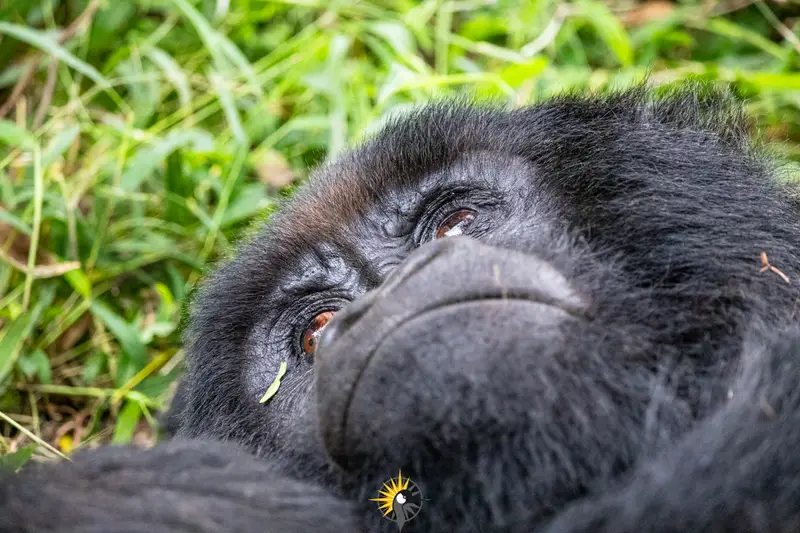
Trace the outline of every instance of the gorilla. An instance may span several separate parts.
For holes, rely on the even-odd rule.
[[[699,82],[668,88],[636,88],[600,95],[565,94],[528,107],[512,109],[458,102],[435,103],[388,122],[378,134],[324,167],[201,285],[186,332],[188,367],[169,417],[177,439],[148,452],[89,452],[81,466],[50,466],[14,476],[0,503],[0,514],[34,515],[35,493],[50,495],[58,483],[90,494],[100,490],[89,482],[111,454],[121,454],[119,468],[145,472],[132,484],[107,482],[102,489],[148,503],[162,489],[175,510],[156,516],[134,502],[119,512],[130,525],[158,520],[160,531],[185,531],[190,519],[226,531],[250,531],[263,515],[262,530],[442,533],[800,531],[800,377],[800,328],[796,324],[800,216],[793,177],[753,139],[751,123],[736,96]],[[393,491],[379,510],[380,493],[397,477],[415,482],[418,514],[401,521],[399,507],[412,493]],[[85,523],[111,522],[113,513],[84,495],[62,512],[63,519],[95,513]],[[240,513],[241,521],[218,521]]]

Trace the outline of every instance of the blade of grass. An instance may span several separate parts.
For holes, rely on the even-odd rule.
[[[134,401],[128,401],[121,410],[117,418],[112,440],[112,444],[126,444],[132,440],[138,422],[142,415],[142,410],[140,405]]]
[[[208,76],[212,83],[221,105],[229,126],[237,143],[242,146],[249,146],[249,141],[247,135],[242,125],[240,117],[232,94],[224,78],[218,73],[214,72],[210,72]]]
[[[33,203],[34,209],[32,233],[31,233],[24,293],[23,298],[23,309],[27,309],[30,301],[30,295],[35,277],[34,272],[41,229],[42,215],[42,209],[44,190],[44,180],[42,168],[42,161],[41,150],[36,146],[33,151],[34,173],[34,196]]]
[[[145,345],[140,341],[137,329],[126,321],[109,307],[100,301],[94,300],[91,305],[91,310],[94,315],[99,318],[117,339],[123,352],[125,364],[120,376],[115,376],[118,383],[123,383],[129,379],[129,372],[131,376],[147,364],[147,353]]]
[[[0,411],[0,418],[8,424],[12,426],[38,445],[48,450],[57,456],[65,460],[70,460],[68,457],[45,441],[38,437],[23,426],[19,424],[8,416],[4,412]]]
[[[161,69],[176,91],[182,108],[189,108],[191,104],[191,91],[188,78],[178,63],[168,54],[159,48],[154,47],[147,50],[145,55]]]
[[[194,144],[197,151],[210,151],[213,144],[212,136],[204,131],[195,129],[184,131],[175,131],[169,134],[164,139],[154,140],[151,146],[139,150],[130,160],[130,165],[121,178],[120,187],[125,191],[132,191],[138,188],[142,181],[147,177],[175,150],[189,144]]]
[[[12,121],[0,119],[0,142],[11,146],[18,147],[29,150],[31,150],[37,145],[35,138],[26,130],[18,126]]]
[[[254,71],[252,67],[238,48],[228,39],[213,29],[206,19],[186,0],[171,0],[195,28],[212,58],[218,72],[227,74],[231,73],[230,63],[234,64],[244,75],[256,95],[263,96]]]
[[[63,46],[59,45],[53,37],[45,33],[27,27],[6,22],[0,22],[0,33],[4,34],[24,42],[49,54],[58,59],[89,78],[98,85],[106,89],[111,87],[107,79],[98,71],[86,62],[82,61],[66,50]]]
[[[38,323],[45,309],[49,307],[54,298],[56,285],[51,282],[42,287],[39,297],[30,311],[22,314],[5,326],[0,341],[0,386],[4,383],[14,367],[23,347],[25,340],[29,338],[34,328]]]
[[[177,353],[177,349],[171,349],[161,353],[155,357],[141,370],[129,380],[112,395],[111,399],[112,403],[118,402],[134,388],[145,379],[152,374],[156,372],[169,362],[172,357]]]

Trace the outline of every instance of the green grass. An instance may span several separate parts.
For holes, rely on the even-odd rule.
[[[158,411],[168,400],[182,361],[179,327],[191,287],[251,224],[269,214],[277,199],[306,177],[310,169],[374,129],[388,114],[435,96],[461,93],[518,105],[567,89],[629,86],[649,73],[654,82],[676,81],[691,75],[736,84],[778,153],[800,161],[800,45],[797,16],[790,18],[791,3],[738,2],[744,7],[717,14],[706,9],[712,2],[489,1],[173,0],[9,0],[0,7],[0,241],[0,453],[19,452],[6,462],[23,462],[28,455],[50,457],[99,442],[149,441]]]

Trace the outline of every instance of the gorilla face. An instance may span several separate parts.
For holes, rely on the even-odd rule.
[[[428,175],[417,184],[396,189],[360,229],[352,242],[370,243],[368,255],[345,268],[358,273],[360,263],[384,265],[374,277],[384,283],[339,312],[321,335],[315,356],[317,406],[322,439],[329,454],[338,464],[352,470],[362,469],[365,460],[412,457],[415,450],[424,450],[433,434],[435,447],[446,454],[465,443],[475,431],[501,433],[527,426],[528,410],[522,399],[534,393],[535,383],[514,379],[515,374],[542,368],[534,359],[547,355],[551,346],[565,344],[564,334],[573,324],[584,323],[589,312],[588,300],[547,257],[534,253],[535,234],[544,235],[553,229],[553,217],[546,214],[546,203],[535,201],[539,194],[526,185],[535,177],[535,170],[518,157],[478,153],[459,156],[448,169]],[[392,222],[395,228],[386,228],[385,213],[409,213]],[[480,393],[496,389],[498,384],[505,383],[492,398]],[[334,254],[347,255],[344,246]],[[368,279],[368,271],[356,278]]]
[[[642,89],[603,98],[566,97],[514,111],[456,105],[433,105],[390,124],[378,136],[321,170],[237,255],[214,273],[199,293],[188,333],[189,369],[181,393],[181,435],[236,440],[278,463],[287,474],[319,480],[362,502],[400,468],[417,482],[430,502],[414,524],[418,531],[499,531],[536,525],[571,501],[610,486],[642,461],[661,452],[723,405],[736,385],[743,341],[784,326],[792,317],[798,290],[770,272],[759,272],[762,251],[792,279],[800,245],[796,209],[763,162],[748,146],[746,125],[736,106],[723,95],[693,87],[657,98]],[[258,403],[283,362],[289,367],[277,394],[265,404]]]

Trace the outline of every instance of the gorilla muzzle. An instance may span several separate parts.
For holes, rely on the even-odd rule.
[[[320,425],[325,446],[332,459],[345,468],[356,468],[365,459],[413,452],[408,448],[431,434],[452,434],[473,430],[483,410],[480,388],[498,380],[508,381],[509,393],[514,393],[514,366],[506,364],[505,358],[525,357],[557,336],[561,323],[584,317],[587,307],[558,269],[534,255],[489,246],[467,237],[452,237],[430,242],[415,251],[389,275],[382,285],[338,312],[322,334],[316,356],[317,371],[316,388]]]

